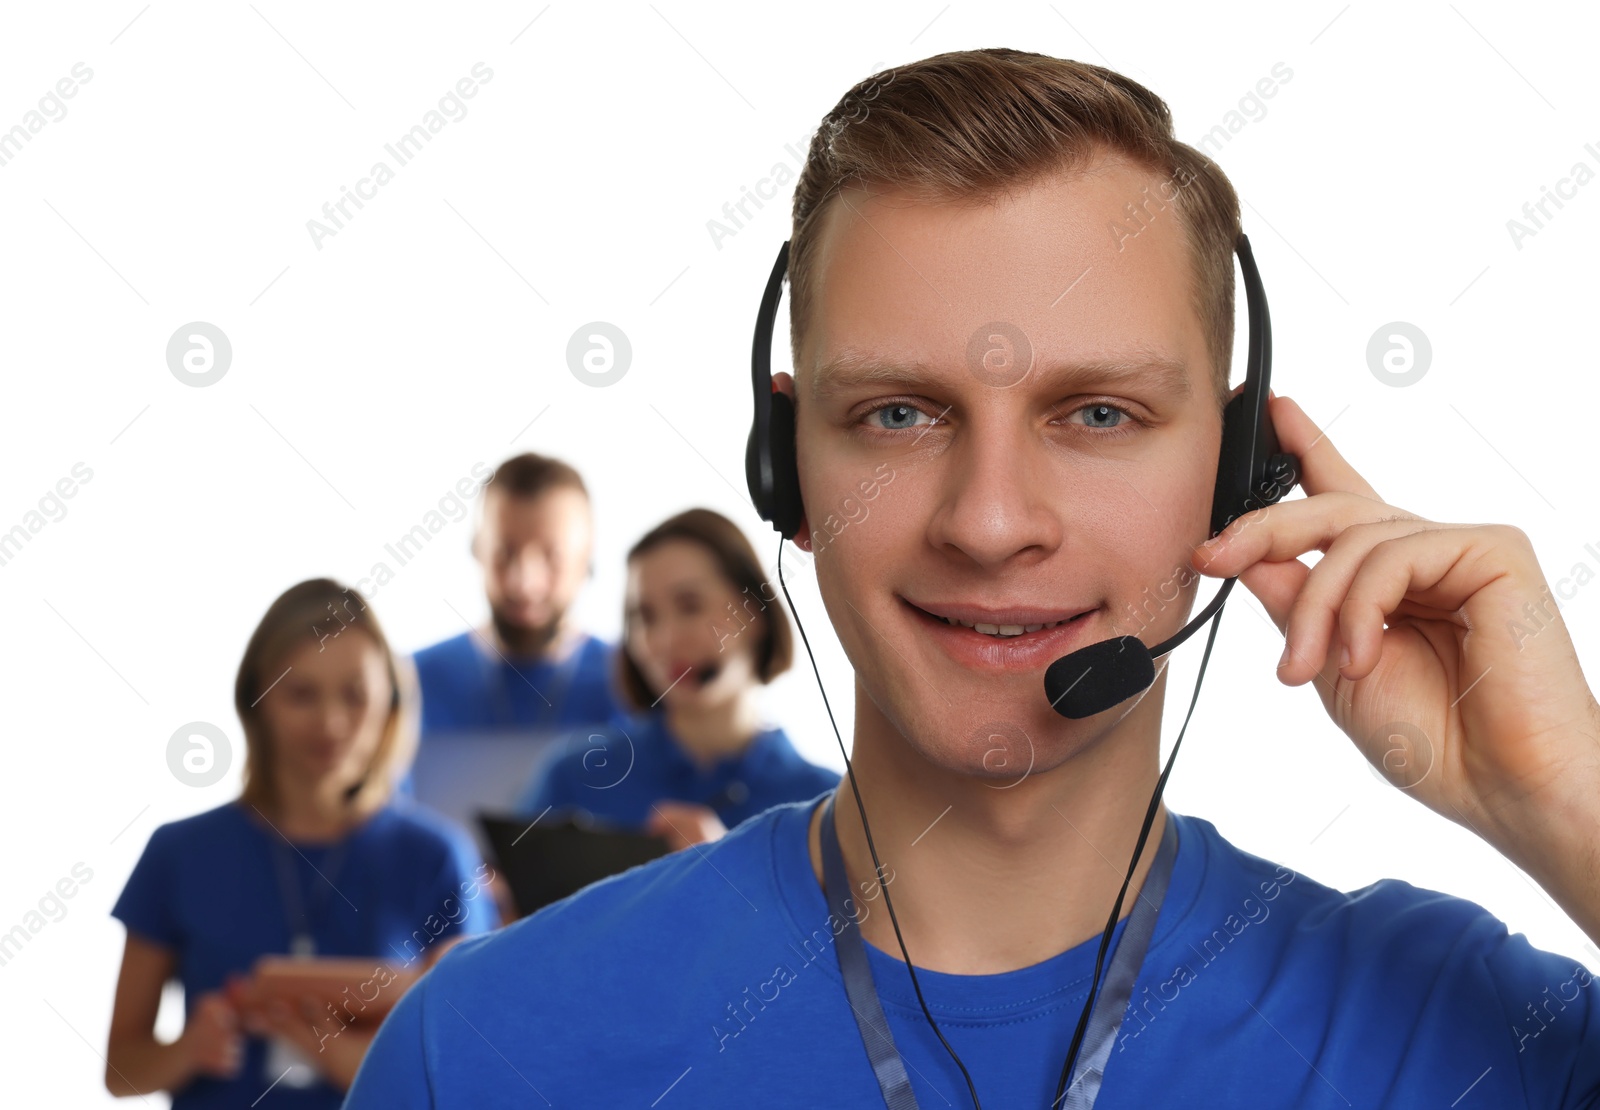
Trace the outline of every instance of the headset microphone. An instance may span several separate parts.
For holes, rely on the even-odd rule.
[[[1237,579],[1228,577],[1205,609],[1174,636],[1154,647],[1148,649],[1136,635],[1126,635],[1094,643],[1056,660],[1045,671],[1045,690],[1053,708],[1064,717],[1078,719],[1097,715],[1148,688],[1155,680],[1154,659],[1168,653],[1187,639],[1217,612]]]
[[[711,665],[697,669],[695,673],[697,685],[702,687],[707,685],[716,678],[721,669],[721,664],[711,664]]]

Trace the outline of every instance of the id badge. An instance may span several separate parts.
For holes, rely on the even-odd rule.
[[[304,1088],[317,1085],[321,1080],[319,1073],[307,1057],[293,1043],[274,1037],[269,1040],[263,1076],[263,1082],[294,1088]]]

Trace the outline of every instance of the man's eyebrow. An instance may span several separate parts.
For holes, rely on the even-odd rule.
[[[1188,399],[1193,391],[1187,366],[1181,361],[1151,352],[1133,352],[1123,356],[1076,361],[1068,363],[1036,363],[1027,378],[1045,381],[1060,390],[1075,385],[1147,386],[1180,400]],[[867,352],[847,351],[817,368],[812,375],[812,395],[819,399],[867,386],[912,389],[940,383],[942,374],[920,363],[885,359]]]

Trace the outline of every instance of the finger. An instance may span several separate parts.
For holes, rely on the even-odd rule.
[[[1314,550],[1327,552],[1340,535],[1356,525],[1392,520],[1417,521],[1424,519],[1401,509],[1354,493],[1332,492],[1312,497],[1277,503],[1242,514],[1217,536],[1195,547],[1191,566],[1209,576],[1230,578],[1257,561],[1284,562]]]
[[[1284,562],[1261,561],[1252,565],[1239,575],[1239,580],[1261,603],[1269,618],[1281,634],[1285,631],[1289,612],[1312,569],[1297,559]]]
[[[1269,400],[1269,414],[1282,451],[1296,455],[1300,462],[1300,484],[1309,497],[1324,492],[1348,492],[1381,502],[1381,498],[1374,489],[1337,450],[1328,436],[1297,403],[1287,396],[1270,395]]]
[[[1239,576],[1239,581],[1261,600],[1275,626],[1283,633],[1287,627],[1289,610],[1313,570],[1296,559],[1285,563],[1261,562],[1252,565]],[[1291,646],[1286,639],[1283,653],[1277,664],[1277,674],[1286,684],[1297,685],[1302,681],[1300,674],[1308,675],[1319,683],[1318,691],[1327,703],[1336,695],[1336,674],[1327,666],[1324,656],[1308,657]],[[1282,677],[1287,669],[1294,677],[1293,681]]]
[[[653,815],[651,819],[658,835],[666,836],[670,841],[675,839],[681,841],[683,834],[678,822],[662,806],[672,806],[671,802],[659,803],[652,804]]]
[[[1509,575],[1506,558],[1480,559],[1474,554],[1506,542],[1495,526],[1465,525],[1393,537],[1374,546],[1355,572],[1339,610],[1340,634],[1350,646],[1351,660],[1343,671],[1351,680],[1368,675],[1380,660],[1384,619],[1414,602],[1445,613],[1467,629],[1474,625],[1465,608],[1487,585]]]
[[[1410,584],[1409,576],[1397,595],[1388,598],[1389,608],[1374,615],[1369,613],[1348,627],[1340,628],[1341,611],[1350,603],[1352,586],[1364,566],[1372,561],[1377,549],[1391,541],[1415,535],[1434,537],[1423,542],[1438,546],[1438,536],[1458,529],[1429,522],[1405,520],[1366,523],[1345,530],[1311,571],[1289,610],[1284,633],[1291,657],[1280,671],[1280,679],[1290,685],[1298,685],[1319,669],[1332,652],[1336,634],[1352,652],[1352,664],[1359,646],[1365,659],[1381,639],[1384,616],[1399,604]],[[1333,664],[1348,678],[1354,678],[1354,671],[1334,657]],[[1358,646],[1346,637],[1352,633],[1363,636]],[[1373,620],[1378,624],[1374,634],[1370,626]],[[1359,604],[1350,608],[1355,615]]]

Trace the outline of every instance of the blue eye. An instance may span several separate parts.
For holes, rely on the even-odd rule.
[[[884,405],[866,414],[868,418],[875,417],[887,413],[895,420],[911,419],[918,414],[927,415],[913,405],[903,401],[896,401]],[[902,424],[896,423],[887,426],[880,424],[876,430],[893,431],[904,430],[917,426],[913,424]]]
[[[1129,417],[1128,413],[1114,406],[1101,403],[1089,405],[1073,411],[1077,412],[1094,413],[1096,418],[1104,418],[1110,415]],[[1121,422],[1111,425],[1089,424],[1085,426],[1105,428],[1111,430],[1121,426]]]
[[[918,425],[914,420],[918,415],[927,416],[927,412],[908,399],[897,399],[886,402],[862,416],[863,422],[877,421],[868,425],[870,433],[888,435],[921,427],[925,429],[940,424],[943,413],[930,419],[930,423]],[[1108,403],[1096,402],[1080,406],[1065,415],[1069,417],[1078,413],[1088,414],[1084,422],[1066,421],[1093,431],[1097,439],[1112,439],[1131,434],[1140,422],[1130,411]],[[1115,420],[1111,423],[1101,423],[1108,420]]]

